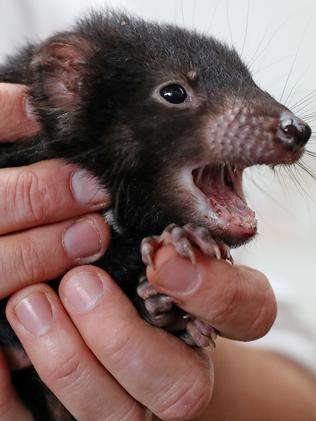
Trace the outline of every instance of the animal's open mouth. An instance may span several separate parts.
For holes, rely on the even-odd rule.
[[[256,233],[257,222],[254,213],[246,204],[242,188],[242,177],[243,169],[226,165],[216,166],[209,165],[193,170],[192,174],[194,185],[198,189],[197,194],[206,204],[204,218],[208,219],[207,222],[216,233],[226,241],[230,243],[239,243],[244,241],[252,236]]]

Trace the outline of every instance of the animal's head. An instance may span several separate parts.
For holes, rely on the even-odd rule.
[[[96,15],[80,23],[73,32],[60,34],[44,43],[35,53],[31,66],[34,102],[42,120],[44,132],[51,155],[57,154],[81,163],[91,169],[111,189],[115,212],[120,224],[141,235],[161,230],[167,223],[174,222],[181,224],[192,222],[209,228],[214,235],[233,245],[243,243],[257,232],[255,215],[246,205],[242,189],[242,173],[246,167],[257,164],[273,165],[294,162],[300,157],[311,132],[308,126],[257,86],[236,52],[211,38],[167,25],[161,26],[123,15],[109,14],[105,16]]]

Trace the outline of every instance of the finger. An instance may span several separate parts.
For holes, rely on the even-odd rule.
[[[39,129],[39,125],[36,120],[35,116],[32,115],[30,107],[27,100],[28,90],[27,86],[15,84],[0,83],[0,107],[1,111],[0,128],[0,138],[6,142],[15,140],[23,136],[31,136],[36,134]]]
[[[63,274],[70,268],[81,263],[91,263],[100,258],[105,252],[109,239],[109,229],[101,215],[97,214],[91,214],[78,219],[31,229],[23,232],[7,236],[1,238],[0,269],[0,297],[4,297],[21,288],[31,284],[54,279]]]
[[[4,169],[0,169],[0,191],[1,203],[0,234],[21,230],[31,227],[64,220],[94,210],[104,208],[109,201],[109,197],[90,174],[82,170],[58,160],[40,162],[26,167]]]
[[[0,351],[0,421],[17,421],[15,420],[31,421],[33,418],[24,406],[18,397],[11,382],[11,377],[3,354]]]
[[[143,410],[99,363],[88,349],[77,331],[67,316],[55,293],[47,285],[39,284],[22,290],[10,299],[7,308],[7,317],[40,376],[44,382],[77,420],[99,420],[103,419],[129,421],[142,421]]]
[[[60,286],[60,295],[64,305],[88,346],[102,364],[124,388],[128,393],[162,419],[170,419],[179,420],[190,419],[204,409],[209,401],[212,388],[212,371],[203,355],[184,345],[181,341],[158,328],[154,328],[141,319],[129,300],[112,280],[98,268],[88,267],[81,267],[70,271],[63,279]]]
[[[271,328],[276,316],[276,304],[273,292],[266,277],[260,272],[244,266],[235,265],[215,259],[211,259],[197,252],[197,264],[193,265],[189,260],[178,256],[173,247],[169,246],[161,249],[157,252],[155,260],[155,273],[151,268],[147,269],[148,278],[156,290],[172,297],[179,306],[186,311],[207,322],[217,329],[223,336],[239,340],[252,340],[262,336]]]

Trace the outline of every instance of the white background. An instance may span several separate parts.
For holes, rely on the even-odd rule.
[[[89,5],[119,5],[148,18],[164,21],[174,22],[206,32],[233,44],[250,65],[257,83],[278,99],[282,96],[289,107],[316,91],[316,2],[311,0],[248,0],[162,0],[158,1],[140,0],[113,1],[65,0],[0,0],[0,58],[17,47],[24,44],[27,39],[38,39],[66,26]],[[294,170],[302,187],[298,187],[291,178],[289,172],[283,172],[277,177],[267,170],[254,170],[252,177],[260,187],[260,189],[251,182],[247,186],[250,203],[256,211],[259,221],[259,234],[256,240],[243,249],[240,258],[249,264],[262,270],[269,275],[271,279],[281,279],[294,288],[301,313],[316,324],[316,245],[316,181],[306,176],[300,171]],[[313,97],[303,109],[299,107],[294,108],[301,117],[316,111],[316,101]],[[316,160],[307,162],[316,171]],[[310,123],[315,129],[316,119]],[[316,150],[312,142],[308,148]]]

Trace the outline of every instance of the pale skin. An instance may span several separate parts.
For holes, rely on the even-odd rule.
[[[108,228],[96,211],[107,206],[111,201],[105,192],[76,168],[58,161],[50,161],[26,167],[0,170],[0,193],[2,205],[0,211],[0,297],[11,296],[7,308],[7,317],[42,379],[77,420],[145,420],[147,407],[158,420],[263,420],[311,420],[316,418],[315,381],[308,372],[284,358],[267,351],[254,350],[230,340],[252,340],[265,334],[273,323],[276,312],[275,299],[266,277],[262,273],[246,267],[208,259],[198,253],[196,266],[177,256],[171,245],[160,250],[155,257],[155,271],[148,270],[148,277],[158,291],[169,293],[183,309],[212,324],[226,339],[218,338],[216,351],[195,351],[164,331],[148,325],[140,318],[127,298],[105,272],[86,263],[93,263],[106,248],[110,240]],[[39,126],[25,111],[26,87],[0,84],[0,139],[13,139],[21,135],[34,134]],[[33,419],[15,393],[10,381],[10,367],[18,365],[18,360],[10,364],[0,352],[0,421]],[[58,295],[44,282],[64,274]],[[188,282],[174,282],[175,276]]]

